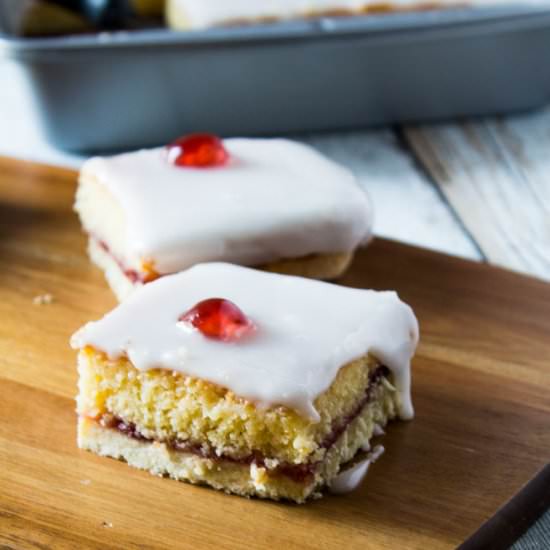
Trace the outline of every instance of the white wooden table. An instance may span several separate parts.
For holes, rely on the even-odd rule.
[[[307,136],[303,138],[331,157],[352,169],[373,199],[376,214],[375,232],[380,235],[479,261],[485,261],[550,280],[550,110],[500,119],[490,119],[458,123]],[[20,75],[15,64],[0,61],[0,154],[48,163],[78,167],[84,158],[56,151],[45,142],[30,117],[30,111],[21,92]]]

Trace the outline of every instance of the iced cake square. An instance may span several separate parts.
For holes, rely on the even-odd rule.
[[[309,146],[283,139],[219,139],[208,134],[183,137],[170,146],[105,157],[95,157],[85,163],[81,171],[75,206],[89,240],[89,252],[93,261],[104,270],[107,280],[119,299],[124,299],[136,288],[167,274],[175,273],[202,262],[223,261],[280,272],[331,280],[344,272],[351,260],[355,249],[368,241],[371,233],[372,215],[369,200],[349,171],[324,157]]]
[[[166,16],[169,26],[177,30],[202,29],[223,26],[243,25],[325,17],[352,16],[392,12],[433,9],[440,9],[459,6],[466,4],[461,0],[279,0],[275,2],[260,2],[256,0],[166,0]],[[490,4],[496,0],[478,0],[478,3]]]
[[[223,263],[206,263],[146,285],[102,319],[85,326],[72,337],[72,346],[79,350],[78,446],[101,455],[120,459],[149,472],[242,495],[302,502],[334,484],[356,455],[368,449],[372,439],[393,418],[412,419],[413,412],[410,394],[410,361],[418,342],[418,325],[412,310],[393,293],[348,288],[304,278],[270,273]]]

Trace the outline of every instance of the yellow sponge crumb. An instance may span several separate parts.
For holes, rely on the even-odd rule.
[[[204,446],[218,455],[238,459],[250,456],[254,451],[270,458],[275,465],[279,462],[298,464],[314,462],[323,458],[327,450],[320,445],[332,431],[336,421],[351,413],[366,393],[369,383],[369,373],[379,365],[372,357],[365,356],[343,367],[330,387],[314,401],[321,420],[316,423],[285,407],[262,408],[236,396],[229,390],[205,381],[188,377],[178,373],[159,369],[143,372],[136,370],[127,359],[110,360],[103,354],[91,348],[86,348],[79,353],[79,395],[77,399],[77,411],[80,416],[98,420],[107,415],[112,415],[135,427],[145,438],[163,441],[181,440]],[[397,393],[392,390],[392,398],[397,400]]]

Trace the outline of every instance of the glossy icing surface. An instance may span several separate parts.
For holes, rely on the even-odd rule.
[[[282,139],[234,139],[223,140],[231,156],[229,163],[224,166],[206,169],[179,167],[170,162],[165,148],[145,150],[106,158],[100,157],[92,158],[83,165],[80,182],[91,181],[104,187],[120,207],[124,220],[125,257],[119,259],[127,266],[138,266],[144,261],[150,262],[159,274],[176,272],[203,261],[226,261],[246,265],[257,265],[283,259],[319,254],[349,252],[369,239],[372,222],[370,202],[349,171],[324,157],[308,146]],[[93,231],[95,237],[109,244],[114,236],[101,233],[106,224],[94,224]]]
[[[330,492],[334,494],[346,494],[353,491],[360,486],[368,471],[370,465],[377,461],[384,452],[384,447],[381,445],[377,445],[367,457],[350,468],[338,474],[338,475],[331,483],[330,488]]]
[[[314,420],[318,420],[314,400],[331,385],[340,368],[369,352],[393,372],[394,381],[401,398],[400,416],[411,419],[413,411],[410,395],[410,361],[418,341],[418,325],[411,308],[399,300],[395,293],[353,289],[303,278],[279,275],[223,263],[199,264],[186,271],[159,279],[137,290],[130,298],[100,320],[86,325],[70,340],[73,348],[93,347],[114,359],[125,356],[140,370],[163,368],[206,380],[227,388],[236,394],[261,406],[285,405]],[[236,342],[223,342],[210,339],[188,324],[178,322],[179,317],[199,302],[212,297],[222,297],[235,303],[257,327],[253,334]]]

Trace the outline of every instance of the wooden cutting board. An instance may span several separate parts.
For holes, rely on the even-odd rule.
[[[548,461],[550,453],[550,285],[494,268],[379,239],[359,255],[341,284],[395,290],[414,307],[421,323],[421,343],[414,364],[413,385],[416,416],[413,422],[392,424],[384,441],[386,452],[357,491],[344,497],[329,496],[302,506],[245,499],[152,476],[110,459],[100,458],[75,448],[75,400],[76,388],[75,355],[68,347],[69,336],[86,321],[98,318],[116,304],[100,273],[85,257],[85,241],[71,207],[76,176],[74,172],[0,159],[0,545],[4,548],[298,548],[452,548],[468,537]],[[40,304],[36,297],[50,294],[54,301]]]

